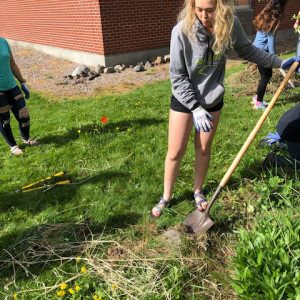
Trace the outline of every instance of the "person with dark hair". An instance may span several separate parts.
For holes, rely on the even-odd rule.
[[[19,124],[19,129],[23,142],[28,145],[37,145],[38,143],[36,140],[30,139],[30,122],[29,111],[22,93],[15,79],[15,76],[20,83],[22,91],[25,93],[25,97],[27,100],[30,96],[29,90],[25,80],[22,75],[13,57],[12,52],[7,41],[3,38],[0,37],[0,132],[11,149],[11,153],[15,155],[21,155],[25,152],[18,147],[11,130],[10,121],[10,110],[12,111]]]
[[[275,152],[279,152],[284,155],[275,154],[272,150],[267,156],[263,164],[265,166],[276,166],[289,167],[293,168],[300,169],[300,103],[299,103],[284,113],[279,120],[276,127],[277,131],[276,133],[271,133],[262,141],[267,143],[270,146],[274,146]]]
[[[257,31],[255,39],[253,45],[263,50],[272,54],[276,54],[275,47],[276,31],[284,15],[284,10],[287,0],[270,0],[266,6],[255,18],[253,22],[255,27]],[[264,110],[268,104],[267,102],[263,101],[267,85],[272,77],[272,68],[258,65],[258,70],[260,74],[260,80],[258,85],[256,95],[252,98],[253,109],[258,110]]]

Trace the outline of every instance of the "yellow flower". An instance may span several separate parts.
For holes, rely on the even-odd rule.
[[[99,296],[95,295],[93,296],[93,300],[102,300],[102,297],[97,297]]]
[[[119,130],[119,127],[116,127],[116,130]]]
[[[74,295],[75,293],[75,291],[74,290],[70,288],[69,290],[68,290],[71,295]]]
[[[85,267],[81,267],[81,271],[82,273],[86,273],[87,272]]]
[[[65,295],[65,291],[59,291],[58,290],[57,295],[63,297]]]
[[[115,284],[113,284],[112,289],[114,292],[117,288],[117,285]]]
[[[61,284],[60,288],[61,290],[65,290],[67,288],[67,284],[63,283],[64,284]]]
[[[77,284],[75,287],[76,292],[77,291],[81,290],[80,289],[80,288]]]
[[[78,263],[82,260],[81,259],[78,255],[76,258],[76,262]]]
[[[131,132],[131,129],[129,128],[128,127],[127,132]]]
[[[6,162],[4,162],[3,165],[6,165]]]
[[[17,298],[17,294],[15,294],[14,293],[13,298]]]
[[[82,132],[80,131],[82,130],[78,130],[78,133]]]

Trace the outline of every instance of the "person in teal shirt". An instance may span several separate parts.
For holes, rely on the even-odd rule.
[[[22,93],[15,79],[15,78],[20,82],[22,91],[24,92],[26,99],[29,99],[30,95],[28,87],[13,57],[12,52],[7,41],[3,38],[0,37],[0,132],[11,149],[11,153],[15,155],[21,155],[25,152],[18,147],[13,135],[10,124],[10,110],[12,111],[19,124],[19,129],[23,142],[28,145],[37,145],[38,143],[36,140],[30,139],[30,122],[29,111]]]

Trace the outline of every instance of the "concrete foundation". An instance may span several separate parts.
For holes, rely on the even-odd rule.
[[[162,48],[142,51],[112,55],[100,55],[81,51],[77,51],[63,48],[49,46],[31,43],[19,41],[12,40],[8,39],[9,44],[14,45],[18,45],[27,48],[32,48],[36,50],[40,51],[46,54],[72,61],[77,63],[86,65],[91,66],[102,65],[107,67],[111,67],[120,64],[130,65],[131,64],[137,64],[138,62],[145,61],[149,58],[155,56],[162,56],[169,53],[169,47]]]

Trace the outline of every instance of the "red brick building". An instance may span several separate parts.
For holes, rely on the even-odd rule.
[[[26,46],[33,47],[48,53],[82,63],[93,65],[97,64],[110,65],[121,63],[133,63],[154,55],[160,55],[168,53],[171,29],[176,23],[176,18],[184,0],[113,0],[0,0],[0,36],[6,38],[12,43],[16,41]],[[252,23],[253,15],[257,14],[265,5],[267,1],[249,0],[235,0],[237,12],[248,34],[252,32]],[[280,27],[281,30],[287,29],[291,30],[293,23],[290,17],[300,9],[300,0],[290,0],[286,9],[285,18]]]

